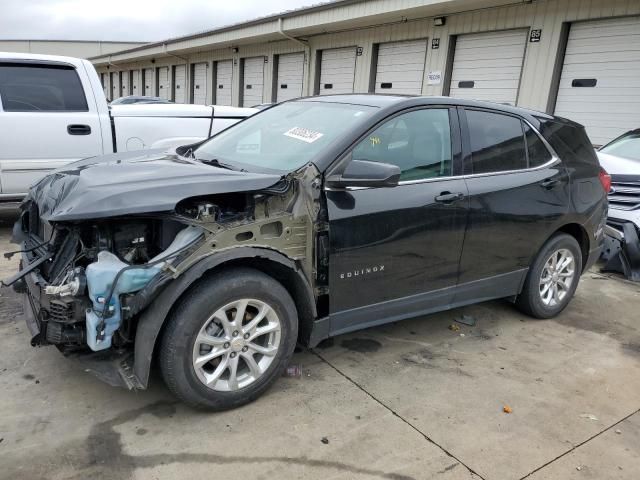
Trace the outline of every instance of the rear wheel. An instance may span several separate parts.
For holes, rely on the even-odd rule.
[[[163,376],[170,390],[180,399],[193,406],[215,410],[222,410],[239,406],[254,400],[271,385],[286,367],[294,350],[297,337],[297,315],[294,303],[286,289],[274,279],[259,271],[245,267],[225,271],[202,281],[180,301],[168,322],[161,344],[160,361]]]
[[[551,318],[558,314],[566,307],[573,296],[577,287],[581,273],[582,265],[582,256],[580,247],[575,238],[567,234],[556,234],[545,243],[530,268],[522,291],[516,301],[516,305],[524,312],[536,318],[542,319]]]

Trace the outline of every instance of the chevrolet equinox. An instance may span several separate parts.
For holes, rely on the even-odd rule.
[[[583,127],[568,120],[509,106],[448,98],[363,95],[310,97],[273,106],[198,144],[167,151],[151,150],[89,158],[56,170],[31,188],[14,229],[14,241],[21,242],[21,271],[5,282],[23,294],[32,345],[53,345],[111,384],[139,390],[147,387],[152,361],[156,361],[171,392],[190,405],[216,410],[236,407],[257,398],[284,372],[297,342],[311,347],[335,335],[486,300],[506,298],[533,318],[550,318],[560,313],[572,299],[582,273],[597,259],[603,240],[610,177],[602,169]]]

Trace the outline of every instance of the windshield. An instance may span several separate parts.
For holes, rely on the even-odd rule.
[[[635,134],[635,132],[624,136],[603,147],[600,151],[607,154],[627,159],[640,161],[640,132]]]
[[[250,170],[252,166],[267,170],[292,171],[311,161],[318,153],[339,138],[353,126],[360,123],[375,111],[376,107],[335,103],[304,101],[302,102],[289,102],[273,107],[242,122],[208,140],[193,152],[197,159],[205,161],[215,161]]]

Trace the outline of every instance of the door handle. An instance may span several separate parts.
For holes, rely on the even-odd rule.
[[[540,183],[540,186],[546,189],[552,189],[561,184],[560,180],[550,178],[546,179]]]
[[[72,124],[67,126],[67,130],[68,134],[73,135],[90,135],[91,133],[91,127],[88,125],[76,124]]]
[[[434,198],[435,202],[447,204],[450,204],[462,199],[464,196],[464,194],[459,192],[457,193],[453,193],[446,191],[439,195]]]

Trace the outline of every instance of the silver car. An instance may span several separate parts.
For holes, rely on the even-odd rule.
[[[609,194],[609,204],[607,232],[607,238],[603,255],[606,261],[605,270],[623,272],[627,278],[640,282],[640,129],[635,129],[620,136],[601,148],[597,153],[602,167],[611,175],[611,188]]]

